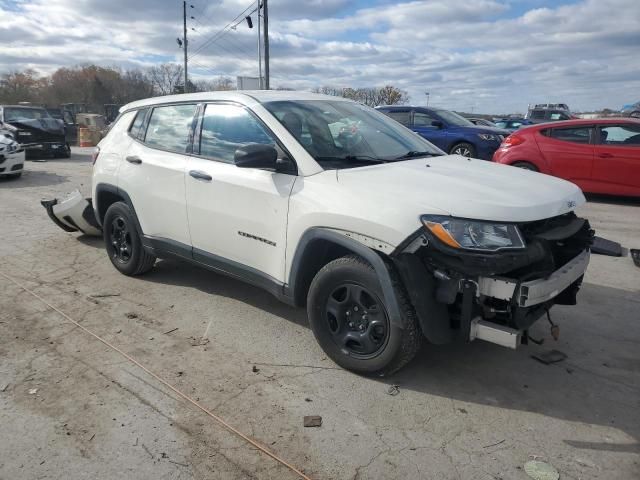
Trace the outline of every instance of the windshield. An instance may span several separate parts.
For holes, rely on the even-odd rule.
[[[449,124],[457,126],[467,126],[465,127],[472,126],[470,127],[476,126],[472,122],[454,112],[446,110],[435,110],[435,113],[442,118]]]
[[[264,105],[298,141],[315,160],[325,169],[357,167],[364,164],[396,161],[423,156],[444,155],[442,151],[424,139],[378,111],[353,102],[324,100],[312,100],[310,101],[278,101],[268,102]]]
[[[13,107],[9,108],[4,108],[4,121],[7,122],[29,120],[48,119],[52,118],[47,111],[43,109],[33,108],[26,108]]]

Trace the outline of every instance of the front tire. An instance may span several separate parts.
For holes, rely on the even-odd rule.
[[[71,149],[69,144],[67,143],[66,143],[64,148],[61,154],[60,153],[60,158],[62,158],[67,159],[71,157]]]
[[[116,202],[108,208],[103,221],[103,236],[109,257],[114,267],[124,274],[130,276],[137,275],[147,272],[153,267],[156,258],[144,249],[137,231],[133,215],[128,205],[123,202]]]
[[[409,362],[417,353],[422,343],[422,337],[414,310],[407,298],[403,288],[393,272],[390,271],[401,310],[403,328],[391,323],[381,287],[376,272],[370,264],[358,256],[351,255],[331,261],[319,271],[311,283],[307,300],[307,307],[310,326],[320,346],[331,359],[343,368],[362,374],[383,376],[392,374]]]
[[[455,145],[451,148],[450,154],[455,154],[463,156],[468,158],[475,157],[476,153],[476,149],[471,143],[462,142]]]

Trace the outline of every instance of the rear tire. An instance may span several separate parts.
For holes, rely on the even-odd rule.
[[[515,162],[511,165],[515,167],[536,172],[539,172],[538,168],[534,165],[531,163],[524,161],[517,161],[519,162]]]
[[[475,157],[476,153],[476,149],[471,143],[462,142],[453,146],[450,151],[450,154],[455,154],[463,156],[468,158]]]
[[[103,221],[103,236],[109,257],[114,267],[124,274],[130,276],[142,274],[150,270],[154,265],[156,258],[145,250],[137,231],[133,214],[128,205],[123,202],[115,202],[108,208]]]
[[[415,313],[395,272],[391,271],[394,290],[400,305],[403,328],[391,323],[378,277],[372,266],[360,257],[351,255],[334,260],[323,267],[313,279],[308,293],[307,308],[310,325],[316,339],[326,354],[341,367],[361,374],[384,376],[394,373],[414,358],[422,343],[422,336]]]

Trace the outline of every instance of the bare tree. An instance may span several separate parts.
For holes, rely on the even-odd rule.
[[[177,85],[181,84],[181,82],[183,75],[183,69],[182,65],[171,63],[167,63],[156,66],[150,67],[147,72],[151,83],[153,85],[155,93],[158,95],[168,95],[174,93]]]
[[[328,86],[318,87],[312,91],[329,95],[345,97],[363,104],[373,107],[381,105],[387,105],[406,104],[408,101],[408,95],[406,91],[401,90],[393,86],[390,85],[382,87],[352,88],[351,87],[341,88]]]
[[[193,91],[199,92],[206,91],[222,91],[235,90],[236,86],[234,82],[230,77],[223,76],[213,80],[199,80],[193,83]]]

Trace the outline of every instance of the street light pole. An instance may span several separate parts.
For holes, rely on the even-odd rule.
[[[265,89],[270,90],[270,78],[269,51],[268,16],[268,0],[263,0],[263,4],[264,40],[264,47],[265,69]]]
[[[259,76],[259,89],[263,89],[262,64],[262,48],[261,27],[260,25],[261,23],[260,17],[261,15],[260,11],[261,7],[261,0],[257,0],[257,18],[258,50],[258,54]]]

